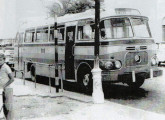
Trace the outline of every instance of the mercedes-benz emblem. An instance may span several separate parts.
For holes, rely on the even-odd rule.
[[[139,63],[141,62],[141,58],[140,55],[136,55],[135,57],[135,61]]]

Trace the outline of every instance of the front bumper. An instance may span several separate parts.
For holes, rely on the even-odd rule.
[[[125,80],[127,78],[133,78],[137,75],[140,75],[144,77],[145,79],[150,78],[161,76],[163,73],[163,71],[159,69],[155,68],[152,68],[154,69],[150,69],[145,71],[136,71],[124,72],[122,73],[118,71],[114,71],[108,72],[102,71],[102,80],[105,81],[115,81],[113,82],[121,81],[121,82]]]

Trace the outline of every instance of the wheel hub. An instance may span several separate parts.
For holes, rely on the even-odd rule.
[[[85,87],[86,86],[87,86],[89,82],[89,74],[88,74],[84,75],[83,83]]]

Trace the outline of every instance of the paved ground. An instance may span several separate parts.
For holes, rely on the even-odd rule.
[[[51,94],[49,86],[38,84],[35,89],[34,82],[26,81],[24,86],[22,79],[16,79],[12,86],[14,90],[14,116],[15,120],[22,120],[26,119],[33,120],[73,120],[77,119],[82,120],[101,120],[99,119],[108,120],[158,120],[165,120],[165,113],[164,115],[165,108],[165,103],[164,105],[165,98],[164,96],[165,92],[164,84],[165,86],[164,80],[164,76],[151,80],[146,81],[142,87],[136,91],[131,90],[126,86],[119,84],[107,86],[104,86],[105,100],[105,104],[93,104],[91,96],[73,92],[69,91],[60,92],[59,94],[55,93],[55,89],[51,86]],[[2,118],[3,116],[1,113],[0,117]]]
[[[112,102],[121,104],[144,110],[158,113],[165,114],[165,75],[161,76],[163,77],[154,78],[153,80],[149,79],[148,78],[142,86],[142,87],[134,91],[133,91],[128,87],[121,84],[119,84],[108,86],[110,88],[105,92],[105,96],[107,100]],[[165,74],[165,68],[161,68],[164,72]]]
[[[15,79],[15,82],[10,86],[13,88],[14,96],[13,106],[14,116],[14,120],[19,120],[36,118],[40,118],[44,119],[46,117],[50,117],[54,116],[61,115],[61,116],[69,114],[82,108],[82,106],[85,107],[90,106],[92,103],[92,98],[88,96],[80,94],[65,91],[57,94],[56,92],[55,94],[55,90],[52,86],[51,89],[51,94],[50,92],[50,88],[47,86],[39,84],[36,85],[36,89],[33,82],[26,81],[25,84],[26,85],[23,85],[23,81],[20,79]],[[3,116],[3,114],[1,112],[0,118],[4,117]],[[2,105],[2,99],[0,99],[0,105]]]
[[[37,84],[37,88],[35,88],[33,83],[28,81],[26,83],[24,86],[22,80],[18,79],[17,78],[12,86],[14,90],[14,116],[15,120],[22,120],[26,119],[31,120],[73,120],[77,119],[82,120],[99,120],[101,119],[106,120],[110,119],[111,120],[156,120],[156,119],[160,120],[164,120],[165,116],[164,115],[146,111],[140,109],[132,108],[134,107],[129,107],[126,105],[117,104],[113,102],[110,102],[106,100],[104,104],[93,104],[91,95],[89,96],[77,93],[65,91],[57,94],[53,87],[51,94],[49,91],[49,87],[44,85]]]

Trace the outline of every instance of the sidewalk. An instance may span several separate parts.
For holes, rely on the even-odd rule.
[[[25,85],[23,85],[23,81],[19,79],[16,79],[14,83],[12,84],[14,95],[14,110],[15,120],[25,120],[23,119],[30,120],[77,120],[75,119],[82,120],[165,120],[165,116],[163,115],[134,108],[107,101],[106,100],[104,104],[93,104],[92,101],[92,97],[77,93],[71,92],[66,91],[58,93],[55,93],[55,88],[51,88],[51,94],[49,86],[42,85],[38,83],[36,88],[35,89],[34,83],[28,81],[27,80]],[[1,101],[0,104],[2,103]]]

